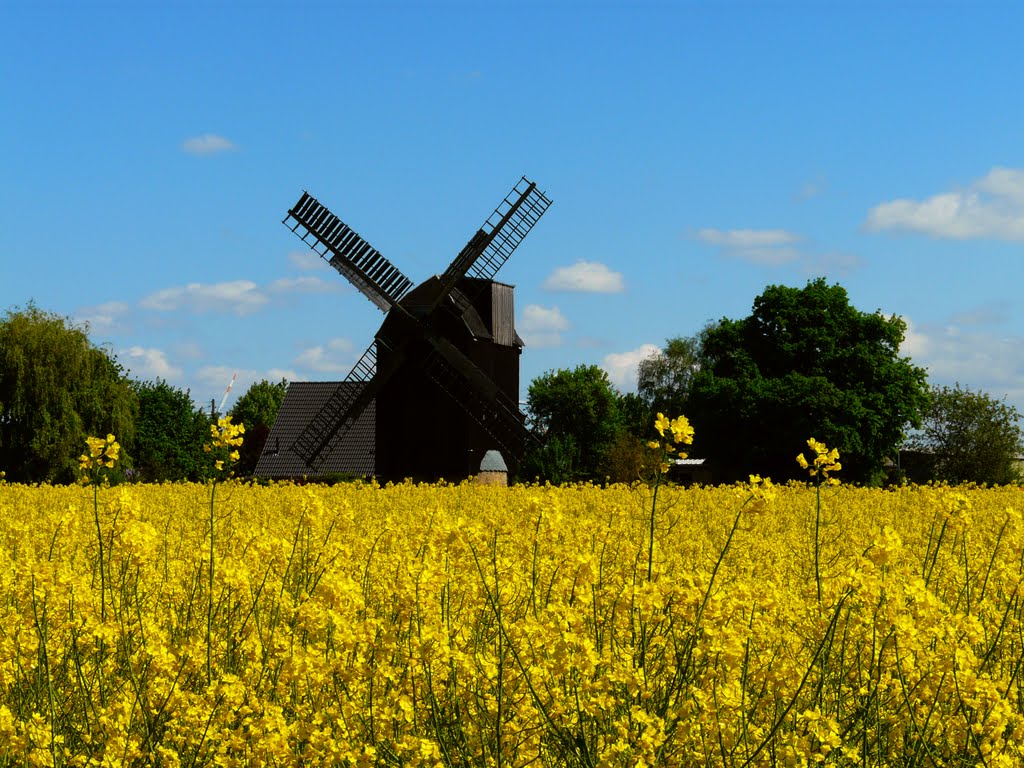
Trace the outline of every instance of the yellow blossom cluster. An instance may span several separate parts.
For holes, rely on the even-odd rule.
[[[664,443],[654,440],[648,442],[648,448],[662,451],[664,455],[661,464],[661,473],[667,473],[669,466],[668,459],[676,456],[680,459],[686,459],[688,454],[682,450],[682,446],[691,445],[694,437],[694,430],[685,416],[681,415],[671,420],[662,413],[658,412],[656,418],[654,426],[659,435],[665,439]],[[671,437],[666,436],[666,431],[671,432]]]
[[[645,487],[420,485],[255,486],[227,480],[218,499],[215,542],[211,536],[209,486],[178,484],[100,488],[0,485],[0,766],[303,766],[768,766],[1019,765],[1024,763],[1024,563],[1020,489],[911,486],[895,490],[771,484],[756,476],[743,486],[683,489],[663,484],[648,575],[649,512]],[[830,515],[818,538],[813,533],[816,493],[826,494]],[[737,528],[740,493],[758,508]]]
[[[79,458],[79,467],[81,472],[86,475],[100,468],[112,469],[118,460],[120,453],[120,446],[113,434],[109,434],[104,438],[90,436],[86,438],[87,452],[82,454]]]
[[[239,459],[238,447],[242,445],[245,429],[244,424],[232,424],[232,416],[219,417],[216,424],[210,424],[211,440],[203,446],[205,452],[215,454],[215,467],[217,471],[223,470],[225,463],[233,463]]]
[[[807,444],[813,453],[813,457],[809,462],[803,453],[797,455],[796,460],[800,467],[808,471],[811,478],[820,478],[831,484],[837,484],[837,480],[828,478],[829,472],[838,472],[843,468],[839,460],[839,453],[837,448],[828,449],[824,443],[818,441],[812,437],[808,439]]]

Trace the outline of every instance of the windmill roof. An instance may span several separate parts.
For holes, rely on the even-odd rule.
[[[314,470],[290,449],[298,436],[317,415],[330,396],[340,387],[362,387],[363,383],[335,382],[294,382],[290,383],[255,470],[255,476],[272,479],[307,478],[321,478],[340,474],[358,476],[373,475],[375,468],[375,400],[371,402],[340,439],[334,439]]]

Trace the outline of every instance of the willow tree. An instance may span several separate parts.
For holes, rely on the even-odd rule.
[[[88,328],[29,303],[27,307],[8,310],[0,321],[0,468],[11,482],[67,482],[74,479],[87,435],[115,434],[119,441],[130,442],[133,437],[136,400],[120,366],[111,353],[89,342]]]

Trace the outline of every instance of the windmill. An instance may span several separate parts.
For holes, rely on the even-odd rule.
[[[374,339],[346,377],[301,432],[290,449],[315,471],[323,455],[339,442],[371,403],[375,403],[376,473],[381,478],[453,479],[473,473],[486,450],[498,448],[514,468],[532,437],[518,408],[519,362],[522,344],[514,328],[512,287],[495,282],[494,277],[552,202],[523,176],[442,273],[416,286],[394,265],[306,191],[282,221],[386,315]]]

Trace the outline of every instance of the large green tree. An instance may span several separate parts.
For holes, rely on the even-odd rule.
[[[90,343],[86,327],[77,325],[69,319],[42,310],[31,303],[26,307],[8,310],[0,321],[0,468],[6,472],[8,480],[23,482],[68,482],[75,479],[86,436],[113,433],[123,444],[130,445],[134,436],[136,401],[123,370],[111,353]]]
[[[536,477],[558,483],[576,480],[599,480],[602,457],[615,440],[622,426],[618,393],[604,370],[595,365],[580,365],[573,369],[562,369],[546,373],[533,380],[528,391],[527,407],[538,435],[546,444],[526,457],[521,474],[530,479]]]
[[[201,479],[212,465],[210,458],[203,450],[203,445],[210,439],[209,418],[194,405],[189,393],[158,379],[153,382],[133,382],[132,386],[138,401],[138,416],[136,422],[136,434],[133,446],[134,466],[138,479],[151,482],[189,480],[194,481]]]
[[[955,387],[933,386],[920,429],[909,439],[909,445],[925,457],[931,479],[955,483],[972,482],[994,484],[1016,483],[1020,479],[1017,462],[1022,449],[1020,414],[1016,408],[983,392],[962,388],[958,383]]]
[[[288,387],[288,382],[284,378],[277,384],[264,379],[253,383],[234,405],[230,412],[233,422],[237,424],[244,424],[245,430],[243,443],[239,450],[240,456],[235,469],[239,475],[251,475],[254,471],[272,426],[276,418]]]
[[[702,331],[700,367],[690,388],[689,415],[696,429],[694,453],[709,459],[721,480],[743,479],[752,472],[780,479],[802,476],[794,460],[811,436],[840,450],[844,480],[874,483],[880,479],[885,459],[899,447],[905,426],[918,424],[928,398],[925,371],[898,354],[906,324],[898,317],[860,311],[851,306],[845,288],[816,278],[801,289],[771,285],[754,301],[752,315],[740,320],[724,319]]]

